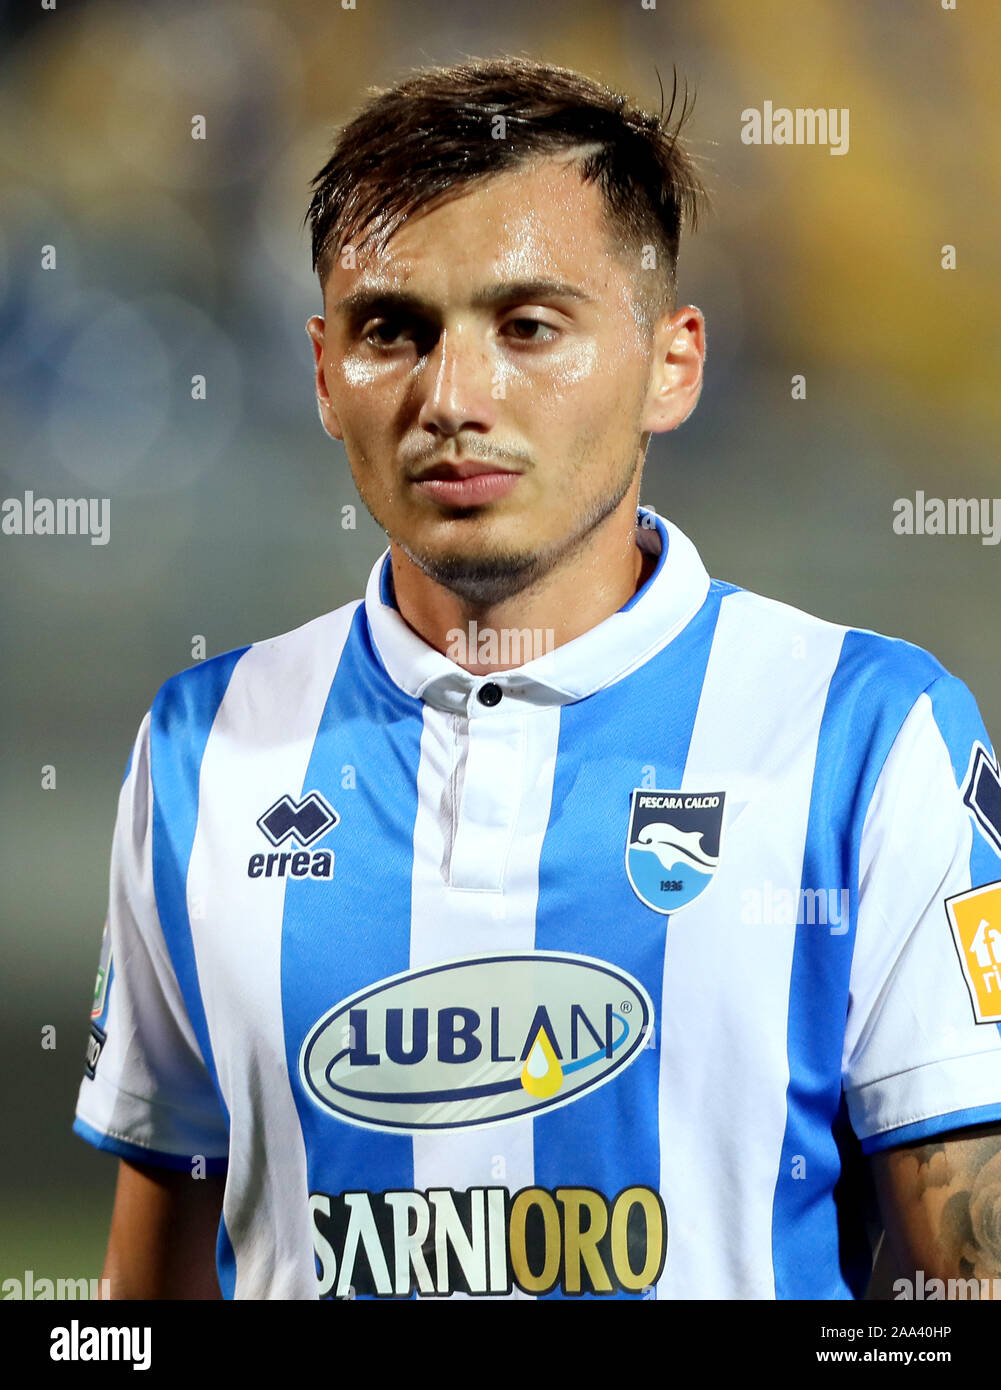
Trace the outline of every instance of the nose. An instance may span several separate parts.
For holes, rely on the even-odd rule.
[[[443,329],[437,342],[425,361],[422,372],[423,399],[417,423],[429,432],[452,436],[465,429],[490,430],[495,420],[492,371],[489,354],[482,343],[478,342],[471,327],[459,325]]]

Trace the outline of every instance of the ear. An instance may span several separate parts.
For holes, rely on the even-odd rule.
[[[672,315],[662,317],[655,328],[650,381],[642,418],[642,430],[653,432],[665,432],[673,429],[685,421],[695,408],[701,393],[706,349],[704,319],[700,309],[687,304]]]
[[[325,321],[323,317],[314,314],[307,322],[305,327],[313,346],[315,365],[315,389],[321,423],[330,437],[341,440],[343,435],[338,418],[330,398],[325,377],[324,366]]]

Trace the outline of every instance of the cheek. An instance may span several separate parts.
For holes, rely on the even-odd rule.
[[[392,419],[392,410],[388,408],[384,391],[380,387],[377,365],[349,357],[340,359],[328,368],[326,377],[331,404],[343,432],[345,445],[359,453],[385,432],[388,420]]]
[[[379,368],[377,364],[349,357],[340,361],[336,369],[332,369],[327,381],[332,381],[335,386],[339,383],[351,390],[362,390],[372,387],[376,382]]]
[[[588,391],[599,390],[613,398],[635,389],[637,383],[649,370],[649,350],[636,334],[625,333],[569,341],[562,350],[550,357],[545,373],[556,387],[571,391],[578,388]]]
[[[632,420],[631,404],[642,383],[634,347],[631,354],[623,345],[591,343],[574,344],[544,371],[530,378],[526,375],[517,385],[517,393],[524,392],[527,410],[534,419],[559,428],[565,438],[583,437],[592,440],[618,435]]]
[[[566,394],[593,389],[593,385],[602,373],[601,351],[598,345],[592,341],[572,344],[556,363],[552,381],[552,390]]]
[[[510,364],[505,374],[503,401],[528,424],[557,425],[575,432],[582,417],[596,412],[596,400],[607,387],[598,346],[591,342],[570,345],[561,353],[525,366]]]

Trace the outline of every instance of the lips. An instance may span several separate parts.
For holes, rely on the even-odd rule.
[[[414,479],[414,486],[427,497],[444,506],[469,508],[485,504],[507,495],[516,485],[520,476],[517,471],[504,469],[488,461],[467,459],[436,463],[425,470]]]
[[[513,471],[482,460],[459,460],[455,461],[440,462],[418,474],[418,481],[441,480],[451,481],[498,473],[509,473]]]

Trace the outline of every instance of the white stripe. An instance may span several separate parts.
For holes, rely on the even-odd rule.
[[[464,737],[465,719],[425,706],[419,771],[412,891],[411,969],[458,957],[485,954],[500,947],[506,952],[534,950],[539,861],[550,809],[559,727],[559,709],[513,709],[508,718],[472,718],[471,740]],[[533,1122],[530,1118],[501,1125],[413,1136],[415,1188],[448,1187],[460,1192],[472,1187],[506,1187],[511,1194],[534,1183]],[[460,797],[464,822],[457,849],[451,844],[455,797]],[[474,863],[478,812],[483,814],[483,864]],[[469,743],[483,741],[482,757],[467,758]],[[499,796],[495,779],[502,775],[506,794]],[[511,719],[520,727],[512,738]],[[456,880],[472,884],[467,888],[456,886]]]
[[[226,1226],[236,1255],[236,1298],[312,1299],[318,1297],[308,1210],[305,1146],[287,1073],[281,992],[281,957],[285,878],[247,877],[249,855],[268,848],[255,820],[285,793],[299,797],[320,721],[357,603],[328,614],[283,637],[250,647],[235,667],[206,746],[199,786],[199,815],[188,879],[188,907],[200,987],[221,1088],[229,1111],[233,1136],[224,1207]]]
[[[662,1298],[774,1298],[771,1211],[786,1123],[787,1027],[795,925],[750,924],[748,905],[789,889],[798,903],[817,742],[831,677],[836,667],[845,631],[780,604],[740,591],[723,598],[691,741],[683,784],[685,792],[726,792],[719,869],[701,897],[669,918],[658,1045],[661,1050],[661,1188],[668,1218],[668,1253],[657,1295]]]

